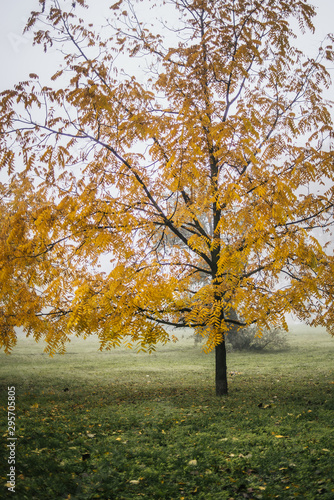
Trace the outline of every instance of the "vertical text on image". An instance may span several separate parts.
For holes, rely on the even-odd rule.
[[[16,441],[15,430],[16,408],[16,395],[15,386],[10,386],[12,387],[8,387],[8,401],[7,405],[8,419],[8,435],[7,439],[8,457],[9,472],[7,475],[7,486],[9,491],[15,492],[16,480],[16,472],[15,468],[16,458]]]

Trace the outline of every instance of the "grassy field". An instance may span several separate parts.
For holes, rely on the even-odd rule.
[[[37,499],[184,499],[317,499],[334,499],[333,409],[333,368],[334,340],[325,332],[298,326],[289,335],[290,350],[274,353],[229,353],[228,361],[230,395],[219,399],[214,394],[214,354],[205,355],[188,334],[179,335],[180,342],[161,347],[151,355],[119,349],[108,352],[97,352],[97,339],[75,340],[69,346],[68,353],[50,358],[42,352],[43,346],[23,338],[12,355],[0,354],[1,398],[0,498]],[[14,386],[16,395],[15,494],[8,490],[9,458],[7,408],[7,387]]]

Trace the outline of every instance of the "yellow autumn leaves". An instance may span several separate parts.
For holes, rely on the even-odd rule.
[[[0,345],[10,352],[15,342],[15,326],[22,326],[37,339],[46,339],[48,352],[63,351],[70,335],[98,334],[102,348],[119,345],[123,338],[151,351],[157,341],[167,342],[166,326],[189,326],[199,329],[207,339],[207,351],[219,344],[232,324],[228,317],[230,309],[237,311],[241,326],[256,323],[260,329],[285,324],[285,315],[294,312],[301,319],[333,328],[333,256],[314,236],[314,228],[326,230],[333,224],[334,189],[333,153],[322,148],[333,132],[329,106],[322,98],[322,86],[330,81],[326,63],[334,59],[333,50],[327,47],[315,62],[293,47],[286,16],[293,18],[312,28],[313,8],[290,1],[281,3],[257,2],[250,11],[243,1],[219,0],[212,6],[205,2],[171,3],[183,28],[190,34],[188,40],[168,40],[167,34],[143,31],[132,13],[120,13],[114,5],[115,23],[112,35],[96,32],[73,16],[70,23],[60,7],[43,15],[50,29],[38,32],[36,43],[57,43],[59,27],[62,19],[69,50],[65,57],[68,71],[56,70],[50,86],[38,87],[36,75],[0,96],[0,168],[7,170],[8,182],[1,185],[0,288]],[[141,55],[150,71],[143,83],[117,66],[119,61]],[[329,184],[325,194],[310,191],[315,181]],[[134,30],[127,33],[124,23],[116,24],[125,16]],[[43,13],[36,12],[29,21],[29,30]],[[51,87],[60,75],[63,88]],[[81,35],[88,45],[77,43]],[[96,51],[97,59],[91,58],[91,51]],[[76,60],[79,49],[83,61]]]

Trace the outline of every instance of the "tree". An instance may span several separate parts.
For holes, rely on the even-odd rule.
[[[1,95],[1,167],[8,170],[8,181],[1,184],[1,344],[8,353],[16,342],[14,326],[21,326],[37,340],[45,337],[48,353],[64,349],[71,335],[99,334],[101,349],[119,345],[123,339],[151,351],[157,342],[169,340],[165,326],[190,326],[205,333],[207,350],[216,350],[216,394],[227,394],[225,339],[230,327],[256,324],[258,330],[286,326],[285,315],[292,312],[308,323],[325,325],[333,334],[333,257],[313,234],[316,227],[328,231],[333,223],[333,152],[324,150],[323,143],[334,132],[329,107],[321,93],[331,83],[325,64],[334,59],[331,36],[325,41],[316,58],[307,58],[294,45],[292,23],[297,21],[302,32],[313,29],[314,8],[304,0],[171,0],[166,7],[173,10],[173,25],[158,24],[159,10],[149,16],[157,21],[152,27],[139,20],[140,8],[121,0],[111,6],[111,18],[103,32],[75,16],[86,7],[84,0],[77,0],[68,11],[56,0],[39,0],[39,10],[31,14],[26,30],[35,29],[35,42],[47,48],[58,44],[64,56],[64,65],[55,73],[49,86],[44,86],[35,74]],[[146,61],[145,78],[127,74],[131,61]],[[99,266],[105,254],[111,259],[111,269],[104,273]]]

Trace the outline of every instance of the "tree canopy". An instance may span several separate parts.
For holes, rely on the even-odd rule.
[[[169,0],[170,23],[159,22],[159,6],[152,2],[151,23],[140,19],[142,3],[119,1],[110,7],[110,18],[103,29],[86,22],[86,1],[68,2],[68,10],[57,0],[39,0],[39,10],[32,13],[25,29],[35,31],[34,40],[48,51],[51,46],[60,47],[65,61],[46,85],[35,74],[1,94],[0,113],[1,168],[7,170],[7,181],[1,182],[0,289],[0,344],[8,353],[16,343],[15,327],[21,326],[37,340],[46,339],[48,352],[63,351],[71,335],[97,334],[104,349],[125,341],[151,351],[158,341],[166,342],[171,335],[166,326],[193,327],[205,335],[207,351],[216,348],[217,364],[226,372],[224,339],[230,327],[255,324],[260,329],[286,325],[286,314],[293,313],[302,321],[325,326],[333,334],[334,255],[316,237],[315,229],[330,231],[333,224],[334,176],[333,152],[323,146],[334,134],[329,104],[322,95],[331,83],[326,64],[334,60],[331,35],[324,42],[315,58],[305,56],[294,44],[296,22],[301,32],[313,31],[314,8],[306,0]],[[111,263],[108,270],[101,267],[101,257],[108,256]],[[227,392],[226,380],[216,393]],[[139,76],[136,64],[144,68]]]

